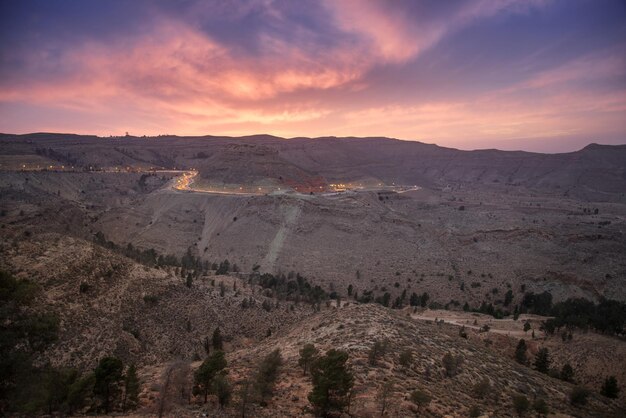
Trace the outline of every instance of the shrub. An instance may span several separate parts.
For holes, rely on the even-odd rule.
[[[422,407],[425,407],[431,402],[432,398],[430,395],[423,391],[418,389],[419,390],[414,390],[411,394],[410,398],[413,403],[417,406],[418,410],[418,412],[420,411]]]
[[[615,376],[610,376],[605,379],[602,385],[601,390],[601,394],[606,397],[615,399],[617,398],[620,390],[617,383]]]
[[[490,393],[491,389],[491,385],[489,379],[485,378],[484,379],[474,385],[472,389],[473,396],[479,399],[483,399],[485,397]]]
[[[413,354],[411,349],[406,349],[401,352],[399,358],[399,364],[405,368],[409,368],[411,366],[413,358]]]
[[[571,405],[578,406],[582,406],[587,403],[587,399],[590,394],[589,390],[580,386],[576,386],[578,387],[574,387],[570,393],[570,401]]]
[[[527,412],[530,406],[530,403],[526,396],[522,395],[514,395],[512,399],[513,401],[513,405],[514,409],[519,416],[521,416]]]
[[[544,399],[538,398],[533,402],[533,408],[538,415],[547,415],[549,412],[549,408],[547,403]]]
[[[368,355],[368,361],[371,366],[375,366],[377,363],[380,357],[384,356],[387,350],[388,342],[387,340],[375,341]]]
[[[463,362],[463,358],[461,355],[455,356],[448,351],[442,358],[442,363],[444,367],[446,376],[449,377],[453,377],[457,375],[460,371],[461,366]]]

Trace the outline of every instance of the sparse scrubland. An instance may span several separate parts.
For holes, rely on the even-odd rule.
[[[115,414],[121,416],[356,416],[494,417],[521,416],[623,416],[626,412],[626,291],[624,170],[624,148],[591,146],[571,157],[484,151],[484,155],[385,140],[283,140],[265,137],[242,140],[218,138],[121,139],[73,138],[73,147],[65,146],[62,137],[39,135],[28,137],[1,136],[2,152],[13,157],[0,174],[0,414],[12,416]],[[291,188],[290,192],[236,195],[180,191],[171,187],[179,171],[198,169],[200,182],[228,185],[244,184]],[[295,187],[316,187],[339,180],[355,183],[417,185],[422,189],[399,193],[395,191],[295,192]],[[49,171],[35,170],[35,164],[73,167]],[[166,153],[158,141],[170,141]]]

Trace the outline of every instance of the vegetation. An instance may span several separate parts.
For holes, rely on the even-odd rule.
[[[214,351],[201,365],[195,373],[194,378],[193,395],[200,395],[204,397],[204,403],[207,403],[208,394],[213,393],[214,387],[214,380],[218,374],[223,372],[222,371],[226,368],[227,364],[223,351]]]
[[[409,368],[411,366],[413,359],[413,353],[411,349],[405,349],[400,353],[399,358],[399,362],[401,366],[405,368]]]
[[[119,385],[123,378],[123,365],[120,359],[113,357],[106,357],[101,359],[94,373],[95,377],[94,393],[101,398],[101,406],[105,414],[108,414],[111,408],[111,404],[115,401],[119,394]]]
[[[379,359],[386,354],[388,346],[388,340],[376,340],[368,353],[368,361],[371,366],[376,366]]]
[[[319,352],[316,347],[312,344],[307,344],[299,351],[300,357],[298,363],[303,370],[305,376],[310,367],[318,357]]]
[[[212,337],[212,346],[214,350],[218,350],[219,351],[223,350],[223,338],[219,327],[217,327],[214,331]]]
[[[513,407],[516,413],[520,416],[524,415],[529,409],[530,407],[530,403],[526,396],[522,395],[514,395],[512,398],[513,403]]]
[[[534,366],[537,371],[547,374],[550,369],[550,365],[551,361],[549,355],[548,349],[544,347],[539,350],[536,355],[534,363]]]
[[[290,274],[288,277],[283,274],[275,276],[268,273],[264,273],[257,278],[251,277],[250,283],[259,285],[265,289],[271,289],[276,297],[280,299],[292,300],[297,302],[304,301],[311,303],[318,303],[329,298],[329,295],[318,285],[312,286],[304,277],[299,274]]]
[[[278,377],[280,367],[282,364],[283,360],[279,349],[275,349],[262,360],[256,375],[255,386],[262,402],[267,398],[272,396],[274,392],[274,388]]]
[[[569,363],[565,363],[567,364],[564,364],[561,370],[559,375],[560,379],[569,382],[574,382],[574,371],[572,367]]]
[[[341,413],[349,403],[349,396],[355,379],[346,364],[348,357],[347,352],[331,349],[314,363],[311,372],[313,387],[308,396],[309,400],[319,415],[326,417],[332,412]]]
[[[606,397],[614,399],[618,397],[620,390],[618,386],[617,380],[614,376],[610,376],[605,379],[602,385],[601,390],[601,394]]]
[[[574,387],[570,393],[570,403],[575,406],[581,406],[586,405],[587,399],[590,394],[589,390],[580,386],[576,386],[578,387]]]
[[[122,408],[124,411],[135,408],[138,404],[138,398],[140,387],[139,380],[136,373],[136,369],[134,365],[130,365],[124,377],[124,398]]]
[[[423,391],[418,389],[419,390],[414,390],[411,394],[410,398],[413,403],[417,406],[418,412],[419,413],[421,409],[421,408],[425,407],[431,402],[432,398],[429,394]]]
[[[536,398],[538,399],[535,399],[532,406],[534,411],[540,416],[545,416],[549,413],[549,409],[548,404],[545,399],[540,398]]]
[[[517,362],[524,365],[528,364],[527,354],[527,347],[526,343],[524,339],[520,339],[515,352],[515,358]]]
[[[486,397],[491,391],[491,385],[489,379],[485,378],[479,382],[475,384],[472,388],[472,392],[474,396],[478,399],[482,399]]]
[[[442,363],[444,367],[446,376],[449,377],[453,377],[460,373],[463,362],[463,358],[461,355],[455,356],[448,351],[442,358]]]

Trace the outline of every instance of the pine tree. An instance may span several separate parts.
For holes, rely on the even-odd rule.
[[[219,327],[217,327],[214,331],[212,337],[212,346],[214,350],[223,350],[223,338]]]
[[[572,367],[569,363],[567,363],[563,365],[563,366],[560,373],[560,379],[569,382],[573,382],[574,380],[574,371]]]
[[[124,377],[124,397],[123,408],[125,412],[128,409],[133,409],[137,406],[138,402],[138,398],[140,387],[139,380],[136,373],[136,369],[134,365],[130,365]]]
[[[550,365],[550,361],[548,349],[544,347],[539,350],[536,355],[534,363],[535,369],[540,372],[547,374],[549,371]]]
[[[195,373],[194,376],[194,384],[193,391],[194,395],[204,395],[204,403],[207,403],[208,394],[211,393],[215,376],[224,369],[227,365],[226,359],[223,351],[214,351],[201,365]]]
[[[213,379],[211,387],[211,393],[217,397],[220,408],[227,406],[231,398],[232,390],[227,378],[226,374],[222,371],[216,375]]]
[[[515,358],[518,363],[525,365],[529,362],[528,361],[526,354],[527,350],[527,346],[525,341],[524,339],[520,339],[515,352]]]
[[[349,396],[355,379],[346,364],[349,355],[343,351],[331,349],[325,355],[321,357],[315,362],[311,371],[313,387],[307,398],[321,416],[327,416],[331,411],[342,412],[349,402]]]
[[[94,394],[100,397],[105,414],[108,414],[112,403],[114,403],[119,391],[118,388],[118,384],[122,379],[123,365],[121,360],[115,357],[104,357],[99,363],[95,371],[95,375]]]
[[[303,370],[305,376],[311,365],[316,359],[318,355],[318,351],[313,344],[307,344],[299,351],[300,357],[298,363]]]
[[[264,358],[259,367],[256,377],[255,386],[263,401],[268,397],[272,396],[274,391],[274,387],[277,380],[278,379],[279,369],[282,364],[282,357],[279,349],[276,349]]]

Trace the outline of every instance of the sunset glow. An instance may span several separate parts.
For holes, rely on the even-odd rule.
[[[0,12],[0,132],[14,133],[47,131],[119,136],[127,131],[134,135],[245,135],[265,133],[286,137],[305,136],[387,136],[467,149],[482,148],[571,151],[593,142],[616,144],[626,142],[626,3],[619,0],[560,0],[390,1],[360,0],[290,1],[255,0],[243,1],[1,1]]]

